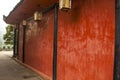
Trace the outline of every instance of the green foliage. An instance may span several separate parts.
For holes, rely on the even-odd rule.
[[[15,26],[11,25],[8,25],[6,28],[6,35],[5,33],[3,37],[4,41],[4,44],[9,45],[13,45],[14,35],[14,28],[13,27]]]

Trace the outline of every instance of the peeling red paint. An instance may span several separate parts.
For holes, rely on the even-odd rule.
[[[113,80],[113,74],[114,50],[114,44],[115,16],[115,5],[114,0],[80,0],[72,3],[72,10],[69,12],[64,12],[60,11],[59,16],[59,32],[58,55],[58,73],[57,75],[58,79],[56,80]]]

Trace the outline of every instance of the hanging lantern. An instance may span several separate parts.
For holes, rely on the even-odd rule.
[[[19,24],[16,24],[12,26],[14,27],[12,28],[17,29],[19,25]]]
[[[67,10],[71,9],[71,0],[59,0],[59,9],[67,11]]]
[[[10,31],[13,31],[14,30],[14,26],[12,24],[10,27]]]
[[[13,28],[16,29],[16,25],[13,25]]]
[[[42,13],[39,13],[37,10],[34,14],[34,20],[36,21],[40,21],[42,18]]]
[[[23,26],[26,26],[27,25],[27,21],[25,20],[23,20],[22,23]]]

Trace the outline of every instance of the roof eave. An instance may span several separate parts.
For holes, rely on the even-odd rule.
[[[11,23],[7,21],[8,17],[21,5],[24,1],[25,0],[19,0],[21,1],[17,3],[17,4],[13,9],[8,15],[8,16],[3,15],[3,20],[8,24],[13,24],[15,23]]]

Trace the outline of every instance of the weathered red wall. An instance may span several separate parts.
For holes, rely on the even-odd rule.
[[[114,45],[115,21],[115,0],[76,0],[78,1],[73,1],[72,8],[73,9],[69,12],[68,13],[64,12],[61,11],[59,17],[59,32],[58,56],[58,76],[57,74],[58,79],[56,80],[113,80],[114,54]]]
[[[50,13],[49,13],[45,15],[44,14],[43,20],[41,22],[37,23],[34,21],[30,21],[29,23],[29,27],[27,27],[26,38],[26,43],[25,58],[25,63],[40,71],[41,72],[50,77],[52,76],[52,61],[53,45],[53,24],[54,26],[53,20],[54,14]]]
[[[115,0],[79,0],[75,1],[75,0],[72,3],[72,8],[69,12],[65,12],[59,11],[59,21],[58,42],[58,55],[57,80],[112,80],[113,76],[114,48],[114,43],[115,23]],[[45,14],[43,20],[38,24],[34,23],[36,22],[31,22],[30,26],[28,28],[27,26],[26,38],[25,63],[29,65],[52,78],[52,65],[53,45],[53,30],[54,18],[54,14],[55,13],[51,12],[47,14]]]
[[[23,28],[20,24],[19,26],[19,34],[18,32],[19,36],[18,45],[19,43],[18,50],[18,58],[21,62],[22,61],[23,51]]]

